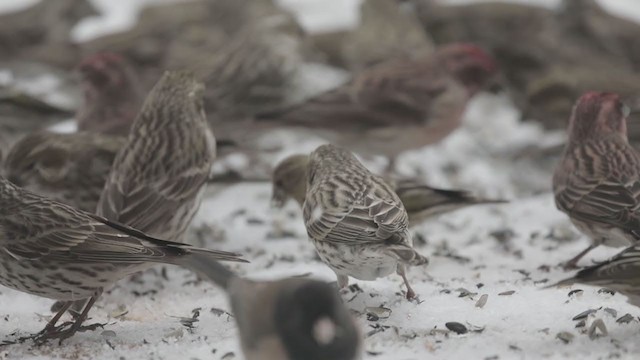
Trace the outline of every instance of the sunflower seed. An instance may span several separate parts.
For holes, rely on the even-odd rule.
[[[463,324],[456,322],[447,322],[445,325],[447,329],[454,332],[458,334],[464,334],[468,332],[467,328]]]
[[[599,318],[594,321],[593,322],[589,328],[588,333],[590,339],[593,340],[597,338],[607,336],[608,332],[604,323],[602,319]]]
[[[559,333],[556,336],[556,338],[561,340],[562,341],[566,344],[570,343],[573,340],[574,336],[573,334],[569,332],[564,331]]]
[[[488,294],[483,294],[476,303],[475,306],[475,307],[479,308],[483,308],[486,304],[488,299]]]
[[[616,320],[617,323],[626,324],[627,324],[634,320],[634,316],[632,316],[632,315],[628,313],[624,315]]]
[[[590,315],[597,312],[600,309],[589,309],[573,317],[572,320],[575,321],[587,318]]]

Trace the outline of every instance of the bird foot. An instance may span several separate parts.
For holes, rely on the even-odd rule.
[[[42,345],[50,340],[59,339],[59,345],[61,345],[64,340],[72,336],[77,332],[94,331],[99,328],[103,328],[108,323],[96,323],[88,325],[84,325],[78,326],[76,322],[70,321],[51,328],[47,328],[36,334],[26,337],[32,339],[37,346]]]

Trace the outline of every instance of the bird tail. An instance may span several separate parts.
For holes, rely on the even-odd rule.
[[[416,266],[427,265],[429,262],[428,258],[420,254],[412,248],[408,246],[404,245],[391,245],[387,250],[391,256],[398,258],[401,262],[412,266]]]
[[[543,287],[542,289],[556,288],[557,287],[569,286],[574,284],[578,281],[576,277],[575,276],[573,277],[567,278],[553,284]]]
[[[409,215],[410,219],[415,218],[417,214],[421,218],[425,218],[450,212],[468,206],[484,204],[494,204],[505,203],[509,201],[498,199],[490,199],[480,198],[466,191],[458,190],[449,190],[434,188],[422,184],[418,184],[412,181],[402,181],[396,184],[396,191]]]
[[[225,289],[229,287],[231,280],[238,277],[238,275],[220,263],[217,259],[220,259],[218,254],[213,255],[209,250],[199,249],[192,251],[182,257],[178,258],[178,265],[182,266],[194,272],[200,276],[208,280]],[[246,262],[248,261],[236,258],[230,261],[239,261]]]

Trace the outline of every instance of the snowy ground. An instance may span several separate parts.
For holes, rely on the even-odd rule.
[[[569,275],[556,266],[584,248],[588,242],[572,228],[565,216],[555,209],[550,191],[550,172],[516,157],[525,146],[562,141],[562,134],[547,134],[531,123],[521,123],[505,99],[486,96],[475,100],[468,112],[465,126],[440,145],[402,155],[399,160],[402,173],[420,176],[433,185],[466,188],[485,195],[510,198],[511,204],[465,209],[422,224],[413,230],[427,240],[415,246],[432,260],[428,268],[411,268],[409,277],[420,299],[411,303],[403,298],[400,277],[393,276],[373,282],[351,281],[359,286],[343,293],[347,307],[353,310],[365,336],[365,359],[392,360],[436,358],[453,359],[621,358],[632,359],[640,350],[637,334],[640,330],[640,309],[627,304],[625,297],[589,287],[542,290],[544,286]],[[77,334],[62,345],[34,346],[30,343],[0,347],[0,359],[241,359],[232,316],[223,293],[208,283],[194,283],[195,276],[178,268],[167,268],[166,278],[160,275],[161,271],[146,273],[137,281],[124,280],[103,296],[91,313],[91,322],[106,322],[105,329]],[[334,282],[333,272],[315,259],[313,247],[307,240],[299,209],[292,202],[283,212],[269,209],[270,189],[269,184],[249,184],[225,188],[204,202],[193,227],[215,229],[204,237],[206,246],[244,253],[252,264],[233,265],[236,270],[258,280],[304,274]],[[0,333],[3,340],[39,331],[50,317],[51,301],[0,287]],[[312,150],[319,142],[285,135],[279,137],[288,144],[284,152],[272,158],[271,162],[293,152]],[[612,255],[616,249],[598,249],[584,259],[583,264]],[[457,321],[469,330],[466,334],[451,333],[444,324]],[[607,328],[607,335],[598,330],[590,336],[587,332],[599,318]],[[588,309],[599,309],[582,323],[572,318]],[[384,167],[383,159],[366,159],[372,170]],[[631,313],[630,323],[616,321]],[[195,308],[199,316],[193,321]]]

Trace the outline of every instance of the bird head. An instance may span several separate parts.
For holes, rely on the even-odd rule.
[[[627,132],[626,121],[631,110],[621,101],[619,94],[604,92],[587,92],[580,97],[574,106],[569,122],[569,137],[572,142],[580,142],[615,135],[627,138]]]
[[[107,52],[98,53],[86,58],[78,65],[77,69],[81,77],[83,86],[98,90],[123,89],[127,86],[130,81],[133,72],[129,64],[123,57],[118,54]]]
[[[298,154],[286,158],[276,165],[273,171],[272,178],[272,205],[277,208],[282,208],[289,198],[293,198],[302,206],[306,194],[307,184],[307,168],[309,161],[309,156],[304,154]]]
[[[448,72],[464,84],[471,96],[479,91],[492,84],[491,80],[496,78],[498,69],[495,58],[482,48],[476,45],[467,43],[454,43],[440,48],[437,55],[446,68]]]

